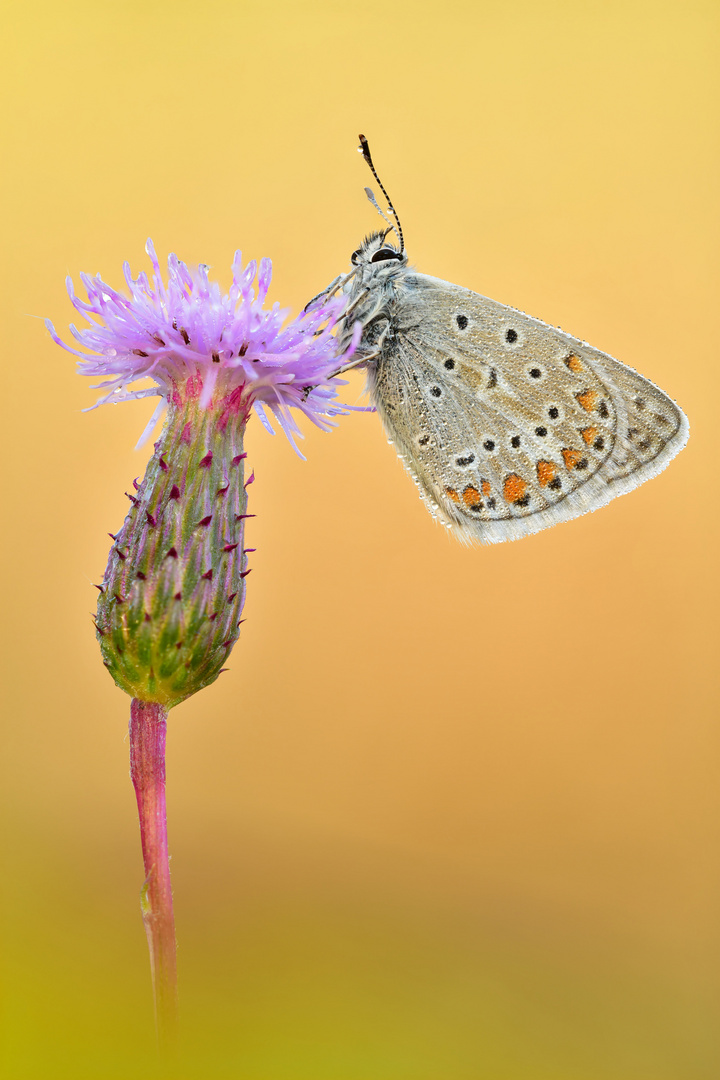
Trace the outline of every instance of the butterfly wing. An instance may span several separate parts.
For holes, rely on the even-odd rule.
[[[377,363],[370,369],[370,392],[390,437],[430,509],[466,541],[495,542],[516,539],[596,509],[659,473],[685,444],[689,428],[683,412],[658,387],[618,361],[555,328],[466,289],[410,271],[395,287],[387,331]]]

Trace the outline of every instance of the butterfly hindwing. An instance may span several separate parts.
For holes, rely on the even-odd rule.
[[[687,436],[686,418],[668,396],[630,368],[556,329],[472,291],[408,270],[397,281],[387,315],[388,332],[370,376],[370,392],[393,442],[431,509],[466,540],[491,542],[518,538],[595,509],[660,472],[683,446]]]

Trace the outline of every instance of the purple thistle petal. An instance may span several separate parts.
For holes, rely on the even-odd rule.
[[[258,299],[260,303],[264,303],[270,285],[272,274],[272,262],[267,258],[263,257],[260,262],[260,268],[258,278]]]
[[[79,358],[79,372],[102,380],[95,386],[106,391],[95,404],[156,395],[162,399],[141,440],[148,438],[168,399],[192,379],[202,409],[232,397],[232,411],[245,413],[252,405],[269,431],[274,430],[264,404],[295,447],[294,436],[301,435],[290,410],[296,409],[325,431],[334,424],[332,418],[355,410],[336,401],[336,389],[343,383],[332,376],[354,353],[360,337],[357,325],[348,349],[340,356],[332,333],[347,303],[344,296],[316,300],[311,307],[286,325],[288,314],[276,301],[268,311],[263,307],[271,281],[272,263],[266,257],[243,268],[241,253],[236,251],[232,266],[233,281],[228,294],[222,294],[217,283],[210,281],[206,264],[192,270],[172,253],[168,258],[165,282],[153,244],[149,239],[145,248],[152,266],[151,278],[143,271],[134,279],[127,261],[122,267],[127,294],[115,291],[98,276],[80,275],[88,300],[77,297],[71,278],[66,283],[71,303],[89,324],[84,330],[70,325],[71,336],[87,351],[76,350],[61,340],[50,320],[45,323],[54,341]],[[131,384],[150,377],[156,387],[135,390]]]
[[[164,397],[155,409],[151,418],[136,445],[134,449],[139,450],[147,442],[150,437],[166,406]]]
[[[264,428],[267,430],[270,435],[274,435],[275,433],[267,417],[263,403],[259,401],[256,401],[254,406],[256,414]]]

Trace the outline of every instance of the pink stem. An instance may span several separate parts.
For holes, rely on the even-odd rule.
[[[168,851],[165,790],[165,753],[167,710],[163,705],[132,699],[129,734],[131,775],[137,799],[144,866],[146,877],[141,893],[141,907],[149,947],[158,1038],[161,1049],[168,1050],[173,1046],[177,1027],[177,982],[175,933]]]

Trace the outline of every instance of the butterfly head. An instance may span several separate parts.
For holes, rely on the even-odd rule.
[[[386,239],[390,230],[373,233],[366,237],[359,248],[351,256],[351,263],[356,269],[356,275],[362,281],[374,279],[381,274],[383,278],[391,276],[407,266],[407,254],[390,243]]]

